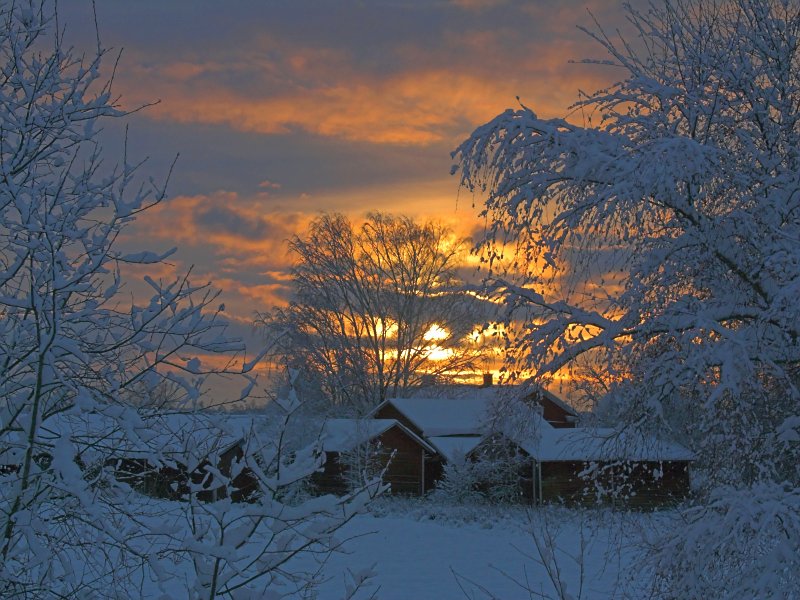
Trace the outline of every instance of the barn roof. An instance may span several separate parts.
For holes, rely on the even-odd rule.
[[[568,429],[542,428],[537,439],[524,442],[519,445],[535,459],[544,462],[567,461],[609,461],[618,460],[641,461],[690,461],[695,459],[693,453],[677,443],[630,431],[620,431],[608,428],[584,428]]]
[[[488,417],[488,408],[492,398],[485,396],[475,396],[471,397],[451,398],[430,397],[396,398],[386,400],[377,407],[373,413],[389,403],[418,427],[426,437],[438,436],[480,434],[485,427]]]
[[[446,460],[450,462],[462,460],[485,439],[483,436],[444,436],[440,437],[431,437],[429,440]]]
[[[231,415],[223,413],[178,412],[158,414],[138,413],[134,410],[127,410],[123,413],[111,415],[94,412],[77,414],[59,414],[45,421],[40,428],[40,439],[44,442],[52,442],[66,435],[76,443],[85,458],[91,458],[96,451],[102,456],[112,452],[145,458],[160,456],[187,454],[199,457],[226,450],[246,439],[252,430],[260,428],[261,420],[252,416]]]
[[[323,450],[327,452],[345,452],[353,449],[381,435],[390,429],[396,427],[422,447],[432,453],[436,453],[437,449],[415,434],[395,419],[328,419],[323,426]]]

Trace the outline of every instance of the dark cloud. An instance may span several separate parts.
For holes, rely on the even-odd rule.
[[[163,181],[176,154],[181,154],[167,187],[171,200],[140,220],[125,243],[139,249],[181,246],[173,261],[179,270],[195,264],[194,276],[215,281],[223,290],[231,314],[247,322],[253,311],[287,299],[286,273],[290,261],[285,242],[321,210],[342,211],[358,216],[375,209],[443,220],[477,240],[484,233],[471,197],[457,195],[457,180],[448,176],[451,150],[473,129],[507,107],[516,106],[516,95],[542,115],[564,115],[579,88],[590,90],[604,85],[615,75],[592,67],[569,65],[567,60],[599,55],[597,46],[575,28],[575,24],[592,25],[587,6],[613,31],[620,23],[617,0],[566,0],[556,3],[543,0],[294,0],[290,2],[195,0],[105,0],[95,3],[86,0],[59,3],[59,23],[67,27],[67,40],[91,52],[95,42],[93,4],[96,8],[103,44],[124,49],[114,87],[129,107],[160,100],[159,104],[130,117],[128,156],[151,158],[142,170]],[[123,149],[124,122],[109,122],[102,137],[111,152]]]
[[[210,205],[202,208],[194,215],[194,219],[199,228],[209,231],[223,231],[229,234],[243,237],[252,240],[261,240],[287,234],[285,230],[277,226],[266,219],[251,215],[244,215],[224,206],[216,205]]]

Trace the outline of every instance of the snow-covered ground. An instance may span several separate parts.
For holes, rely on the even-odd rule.
[[[518,600],[536,598],[559,600],[588,600],[617,598],[624,587],[628,589],[640,531],[652,531],[668,522],[671,513],[650,514],[553,507],[529,509],[518,506],[469,506],[445,504],[429,500],[385,498],[372,503],[366,513],[358,515],[337,532],[337,539],[344,542],[341,551],[334,553],[318,572],[324,581],[317,590],[319,600],[338,600],[345,598],[349,572],[373,571],[373,575],[351,600]],[[140,594],[147,598],[186,598],[193,577],[186,562],[177,563],[161,589],[145,584]],[[314,555],[304,555],[286,565],[287,571],[311,573],[318,570]],[[300,600],[315,597],[304,592],[272,587],[258,594],[273,592],[276,598],[296,598]]]
[[[558,549],[550,566],[557,569],[569,597],[589,599],[613,598],[618,576],[627,577],[632,550],[620,551],[621,542],[636,538],[635,530],[651,521],[650,515],[622,515],[610,512],[578,511],[556,508],[530,511],[520,508],[443,506],[426,502],[389,500],[378,503],[369,514],[360,516],[350,523],[343,535],[355,537],[346,546],[347,552],[334,555],[325,567],[325,575],[330,578],[320,589],[320,599],[342,598],[345,570],[360,570],[375,565],[372,589],[379,588],[376,597],[385,600],[485,599],[490,598],[513,600],[522,598],[559,597],[543,565],[531,530],[537,532],[540,542],[551,533]],[[530,587],[534,593],[530,595],[522,586]],[[546,543],[542,550],[547,557]]]

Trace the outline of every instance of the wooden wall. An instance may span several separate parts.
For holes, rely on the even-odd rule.
[[[392,405],[387,403],[377,411],[372,417],[376,419],[392,419],[396,420],[418,436],[422,437],[423,433],[421,429],[418,427],[404,415]]]
[[[383,467],[388,463],[388,467],[383,480],[391,485],[390,494],[421,495],[423,488],[423,478],[430,483],[437,473],[423,475],[423,461],[426,455],[424,448],[395,425],[373,440],[371,444]],[[337,452],[327,452],[325,464],[322,471],[313,475],[311,481],[316,490],[321,493],[345,494],[348,490],[347,471],[348,467]]]
[[[421,446],[407,435],[399,427],[392,427],[379,437],[382,447],[386,449],[396,449],[383,481],[391,484],[393,494],[418,495],[422,494],[424,450]]]
[[[542,495],[545,502],[560,501],[569,504],[585,504],[604,503],[642,508],[661,506],[677,502],[687,497],[690,491],[689,462],[683,461],[608,463],[593,463],[592,467],[586,462],[563,462],[541,463]]]

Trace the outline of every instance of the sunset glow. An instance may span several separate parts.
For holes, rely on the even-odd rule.
[[[425,334],[424,333],[423,339],[428,342],[441,341],[447,339],[451,334],[445,329],[437,324],[433,324]]]
[[[114,85],[124,107],[134,108],[157,102],[134,115],[128,136],[129,155],[149,156],[148,169],[158,181],[165,179],[171,162],[180,153],[168,184],[169,201],[142,216],[125,237],[130,246],[179,247],[171,261],[176,273],[192,267],[193,279],[214,282],[222,291],[228,316],[244,337],[252,339],[253,314],[287,302],[290,296],[288,239],[301,232],[320,211],[342,212],[357,220],[375,210],[437,220],[454,229],[455,238],[479,239],[486,225],[478,216],[481,198],[458,188],[458,180],[450,175],[450,152],[478,125],[521,101],[543,115],[575,117],[566,110],[581,89],[591,90],[608,83],[612,73],[568,62],[597,54],[596,46],[574,26],[590,22],[585,9],[613,21],[619,6],[606,0],[552,4],[543,2],[341,3],[322,5],[303,2],[265,5],[252,2],[194,8],[189,19],[179,4],[163,3],[154,20],[150,4],[98,2],[97,17],[104,44],[125,50]],[[91,3],[71,3],[58,9],[76,39],[93,39]],[[465,255],[463,275],[474,278],[479,258]],[[120,147],[125,132],[108,128],[108,145]],[[449,332],[432,329],[425,341],[443,341]]]
[[[258,0],[173,2],[161,0],[0,0],[0,598],[331,598],[399,600],[473,598],[800,598],[800,227],[800,0]]]

